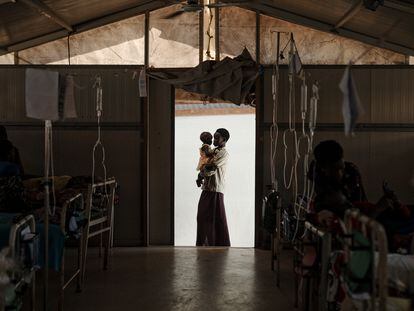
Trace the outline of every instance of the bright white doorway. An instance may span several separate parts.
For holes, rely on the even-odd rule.
[[[195,181],[197,177],[196,168],[199,156],[198,149],[201,145],[199,138],[201,132],[208,131],[213,134],[216,129],[223,127],[229,130],[231,136],[227,146],[230,158],[226,175],[226,191],[224,197],[231,244],[232,247],[254,247],[255,217],[254,207],[255,203],[255,117],[253,109],[238,110],[233,104],[231,109],[221,109],[232,104],[213,104],[209,107],[194,103],[191,115],[176,114],[175,121],[175,246],[195,246],[197,225],[196,219],[198,202],[201,192],[200,188],[197,188]],[[204,115],[200,115],[193,109],[200,109]],[[211,109],[211,113],[217,113],[212,115],[204,109]],[[183,105],[176,105],[176,112],[179,108]]]

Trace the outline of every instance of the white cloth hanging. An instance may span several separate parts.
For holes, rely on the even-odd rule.
[[[363,111],[358,94],[355,82],[351,72],[350,71],[350,66],[347,66],[345,70],[344,74],[339,85],[339,87],[343,94],[343,105],[342,110],[343,114],[345,135],[352,134],[355,128],[357,121],[359,117],[363,112]]]
[[[74,89],[75,85],[73,76],[69,75],[59,78],[59,73],[48,70],[35,69],[29,68],[26,72],[25,99],[26,105],[26,116],[35,119],[56,121],[60,119],[77,118]],[[59,109],[59,105],[63,105],[63,109]],[[63,99],[59,103],[59,98]],[[63,85],[59,85],[59,83],[63,83]]]
[[[26,108],[26,117],[43,120],[50,120],[55,121],[59,119],[58,101],[59,99],[59,73],[47,70],[42,70],[30,68],[26,70],[25,98]]]
[[[294,71],[299,77],[302,73],[302,70],[303,68],[301,59],[297,50],[296,50],[294,54],[293,55],[291,66],[293,66]]]

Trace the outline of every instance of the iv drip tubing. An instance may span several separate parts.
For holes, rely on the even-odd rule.
[[[290,38],[282,52],[290,45],[289,58],[289,65],[288,80],[289,84],[288,97],[288,128],[282,134],[284,152],[283,177],[284,189],[291,190],[293,210],[296,220],[295,230],[292,241],[294,241],[298,233],[300,222],[304,211],[309,211],[311,201],[314,191],[314,181],[308,181],[309,160],[313,147],[314,135],[316,127],[317,105],[319,99],[317,83],[312,86],[312,95],[308,104],[308,91],[306,83],[306,75],[302,73],[299,77],[302,81],[300,93],[301,95],[300,101],[301,117],[302,126],[299,135],[296,129],[296,82],[297,74],[295,70],[295,58],[298,57],[298,51],[292,33],[290,33]],[[279,64],[279,60],[280,32],[278,35],[276,62],[273,67],[272,78],[272,97],[273,101],[272,120],[272,124],[270,128],[270,165],[272,188],[278,191],[278,182],[276,176],[276,169],[277,151],[279,135],[279,127],[277,122],[279,99],[279,83],[280,79]],[[298,164],[303,171],[303,182],[299,188],[298,175]],[[292,163],[288,163],[289,156]],[[300,154],[302,148],[304,155]],[[305,148],[303,144],[307,144]]]
[[[305,124],[306,114],[303,113],[304,108],[302,105],[302,131],[303,129],[302,135],[299,139],[298,144],[298,150],[300,150],[300,141],[305,138],[307,142],[307,149],[304,155],[303,165],[304,173],[303,177],[304,179],[304,187],[302,196],[301,201],[299,204],[295,201],[295,214],[297,218],[296,221],[295,231],[291,241],[295,240],[298,232],[301,213],[300,212],[302,209],[309,213],[310,204],[314,193],[315,177],[315,165],[313,168],[313,178],[312,182],[308,181],[307,174],[309,167],[309,158],[312,151],[313,145],[314,132],[316,127],[317,113],[317,104],[319,99],[318,88],[317,82],[312,87],[312,97],[310,103],[309,130],[309,134],[306,134],[305,129]],[[302,239],[306,233],[306,229],[305,228]],[[303,79],[303,86],[307,82]],[[304,205],[306,199],[306,209]],[[306,92],[303,92],[302,95],[303,96]],[[302,104],[304,99],[302,97]]]
[[[295,194],[297,188],[297,167],[298,157],[297,134],[295,128],[295,79],[292,62],[294,61],[294,44],[293,35],[291,32],[290,42],[289,63],[290,61],[289,70],[289,112],[288,119],[289,129],[285,130],[283,134],[284,154],[284,162],[283,173],[284,185],[286,189],[290,189],[293,182],[296,186],[293,190]],[[292,133],[294,141],[294,154],[293,163],[289,175],[289,180],[287,177],[287,164],[288,146],[286,138],[287,133]],[[296,193],[293,198],[296,199]]]
[[[272,188],[277,191],[279,190],[279,185],[276,174],[276,167],[277,151],[279,135],[279,127],[277,123],[278,112],[279,96],[279,63],[280,41],[280,31],[277,34],[277,50],[275,63],[273,67],[272,78],[272,97],[273,101],[272,120],[272,124],[270,128],[270,160],[271,180]]]
[[[102,98],[102,94],[101,77],[97,76],[93,87],[96,88],[96,102],[97,124],[97,139],[94,145],[92,155],[92,184],[96,183],[95,182],[95,173],[96,165],[95,156],[98,149],[99,148],[101,152],[102,157],[101,164],[103,169],[104,175],[104,182],[107,178],[107,170],[105,162],[106,156],[105,149],[101,139],[101,119],[103,108]],[[106,186],[105,189],[106,191]]]

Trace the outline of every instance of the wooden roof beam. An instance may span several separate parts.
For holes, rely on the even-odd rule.
[[[22,3],[29,7],[40,14],[46,17],[67,30],[67,31],[72,32],[74,31],[71,25],[70,25],[62,18],[56,14],[56,13],[40,0],[18,0],[18,2]]]
[[[414,14],[414,5],[407,2],[404,2],[396,0],[386,0],[384,4],[384,7],[389,8],[396,10],[409,14]]]
[[[362,0],[358,0],[341,18],[335,25],[333,29],[334,30],[336,30],[341,27],[348,21],[353,17],[361,10],[363,6],[363,2]]]

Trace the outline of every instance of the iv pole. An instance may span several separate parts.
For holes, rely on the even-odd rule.
[[[45,207],[44,218],[44,244],[44,289],[44,311],[48,311],[48,279],[49,275],[48,271],[49,265],[49,221],[50,199],[49,173],[51,154],[51,150],[50,141],[52,124],[51,120],[45,120],[45,146],[44,179],[45,194],[44,203]]]
[[[44,174],[45,197],[44,202],[45,206],[45,210],[43,222],[45,227],[44,230],[45,239],[44,252],[44,286],[43,291],[44,303],[43,310],[46,311],[48,310],[49,288],[49,222],[50,200],[50,186],[49,173],[51,152],[50,139],[51,138],[52,122],[51,120],[45,120],[45,161]]]

